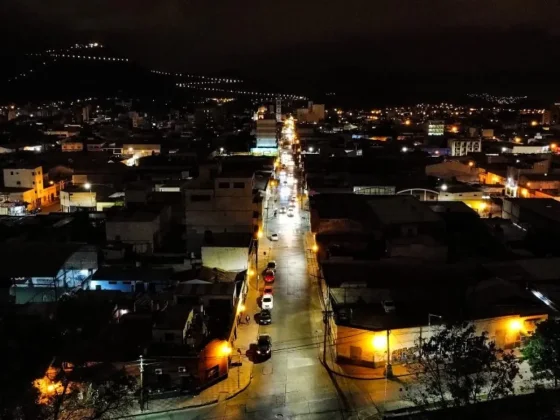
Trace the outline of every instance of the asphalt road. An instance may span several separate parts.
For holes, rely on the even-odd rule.
[[[260,333],[268,334],[272,337],[273,350],[271,358],[254,365],[252,381],[248,389],[232,399],[213,406],[168,413],[147,415],[142,418],[159,420],[170,419],[192,420],[213,419],[227,420],[256,419],[262,420],[277,419],[310,420],[368,419],[377,414],[377,403],[382,403],[391,398],[398,398],[400,384],[389,381],[356,381],[330,374],[321,363],[323,340],[322,310],[316,280],[309,275],[304,238],[304,234],[308,229],[308,216],[296,205],[293,218],[281,213],[274,217],[274,209],[270,207],[263,239],[260,244],[261,256],[260,266],[264,267],[269,259],[277,262],[277,275],[274,285],[274,306],[272,312],[272,325],[260,327]],[[270,203],[276,208],[287,207],[295,189],[289,180],[288,186],[279,186],[275,203],[273,198]],[[273,232],[279,234],[279,240],[274,242],[267,240]],[[263,286],[262,279],[259,286]]]

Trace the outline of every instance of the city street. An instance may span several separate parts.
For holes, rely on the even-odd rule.
[[[371,380],[355,380],[331,373],[321,363],[323,351],[323,317],[317,281],[314,270],[314,257],[305,238],[309,228],[309,213],[301,209],[299,202],[291,200],[297,190],[297,177],[288,176],[292,171],[288,166],[286,175],[281,176],[276,193],[269,200],[268,218],[265,222],[263,235],[259,247],[259,273],[263,271],[269,261],[274,260],[277,265],[277,274],[274,284],[274,306],[272,310],[272,325],[260,326],[259,333],[271,335],[273,349],[271,358],[254,365],[252,382],[244,392],[233,398],[208,407],[141,416],[146,419],[263,419],[288,419],[300,420],[323,419],[329,420],[377,418],[378,411],[385,403],[388,407],[402,397],[402,384],[398,378],[388,381],[383,379]],[[255,275],[251,280],[250,287],[263,287],[262,275],[258,283]],[[269,240],[274,233],[278,234],[278,241]],[[291,217],[289,208],[290,204],[295,207]],[[277,208],[277,216],[273,215]]]

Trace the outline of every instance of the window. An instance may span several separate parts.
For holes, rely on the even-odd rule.
[[[32,181],[32,184],[35,185],[35,181]]]
[[[233,184],[233,188],[242,189],[246,188],[245,187],[245,183],[243,182],[234,182]]]
[[[191,202],[196,202],[209,201],[211,200],[211,196],[209,195],[202,195],[198,194],[200,195],[191,195]]]
[[[31,173],[33,177],[34,175],[35,177],[35,172],[34,171]]]
[[[14,172],[12,171],[9,173],[12,175],[14,175]]]
[[[229,188],[230,185],[229,182],[219,182],[218,185],[218,187],[224,189]]]
[[[21,185],[21,182],[19,181],[16,182],[17,185]]]

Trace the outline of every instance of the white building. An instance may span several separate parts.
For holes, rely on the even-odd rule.
[[[277,148],[277,138],[278,134],[277,129],[277,123],[275,119],[261,119],[256,121],[256,138],[257,142],[256,147],[259,148]]]
[[[445,122],[441,120],[429,120],[427,124],[427,132],[428,136],[443,136],[445,131]]]
[[[451,151],[451,156],[464,156],[470,153],[477,153],[481,151],[481,140],[477,138],[469,138],[471,139],[463,138],[458,139],[451,139],[447,142]]]

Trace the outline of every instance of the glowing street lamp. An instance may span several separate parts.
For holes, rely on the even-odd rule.
[[[227,356],[231,354],[232,350],[231,345],[230,347],[229,343],[225,343],[221,346],[220,351],[220,353],[225,356]]]
[[[446,184],[442,184],[440,188],[442,191],[446,191],[448,190],[448,186]]]
[[[310,146],[308,149],[308,150],[311,154],[314,150],[314,148]]]
[[[88,182],[84,184],[84,188],[88,190],[90,190],[92,186],[91,183]]]
[[[257,238],[260,239],[263,237],[263,233],[262,230],[259,230],[257,233]]]

